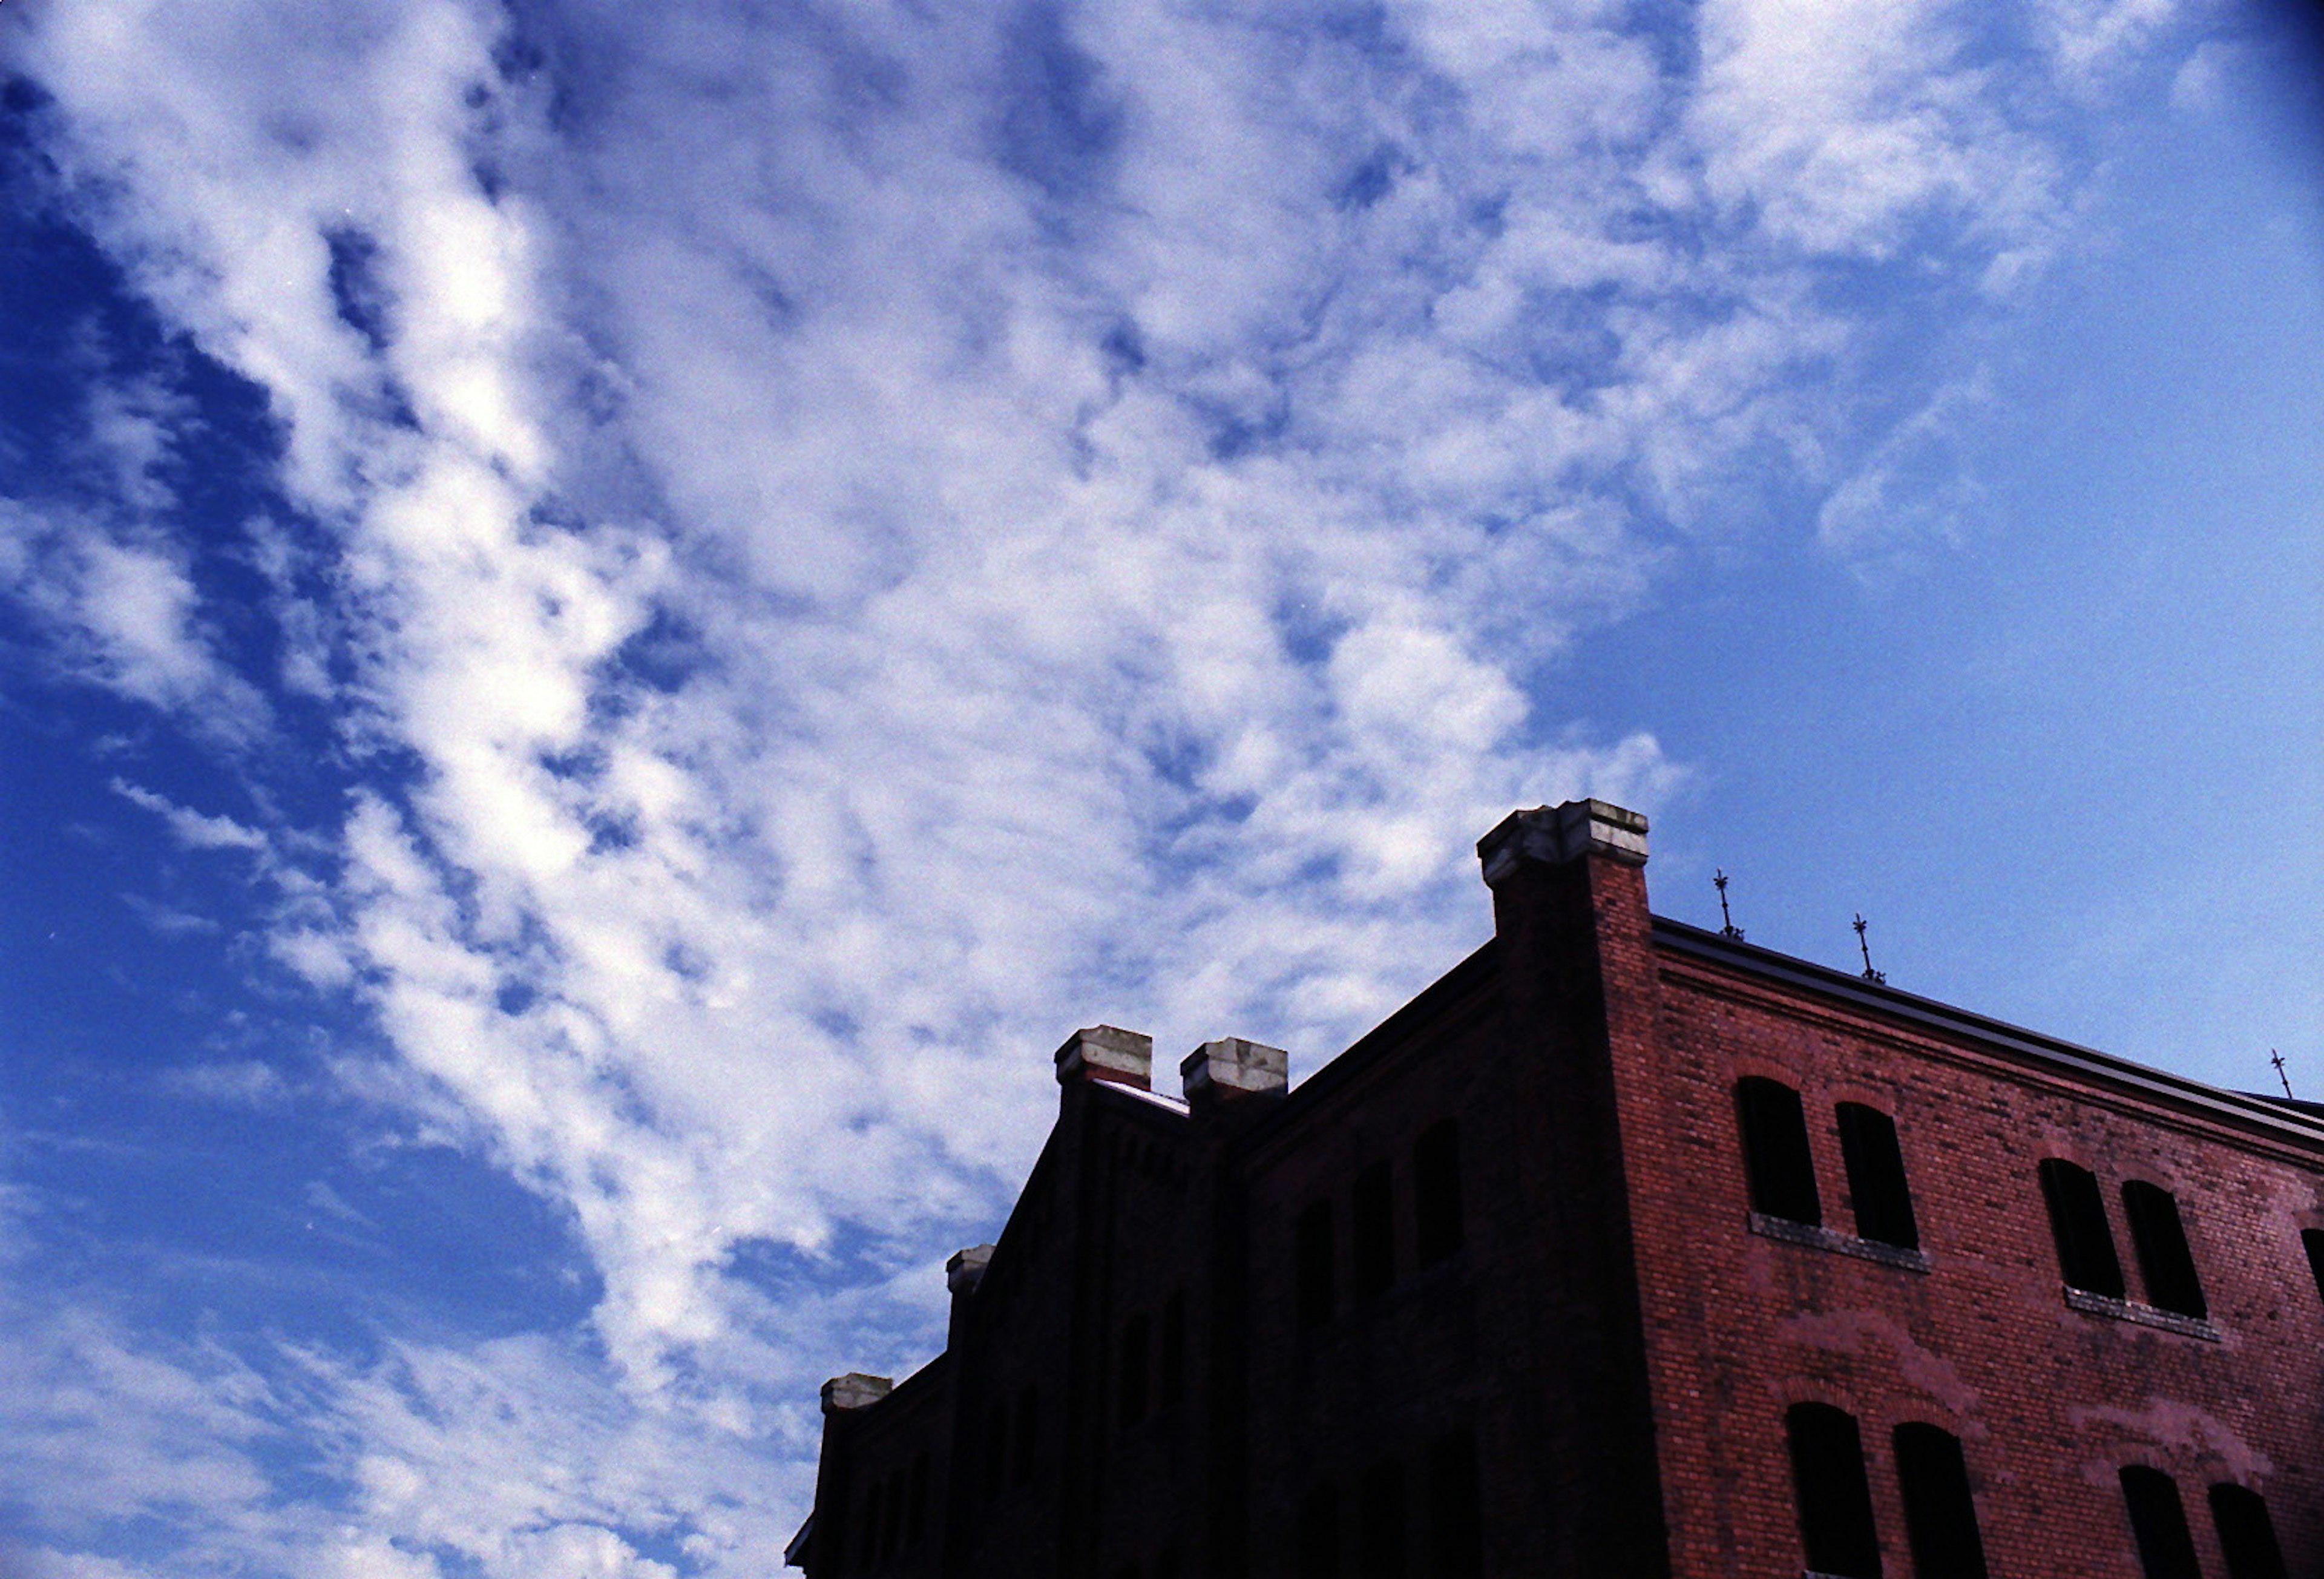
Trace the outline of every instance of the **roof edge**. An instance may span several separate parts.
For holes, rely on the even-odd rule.
[[[1967,1036],[2081,1076],[2207,1112],[2214,1117],[2261,1127],[2311,1148],[2324,1149],[2324,1107],[2302,1103],[2289,1109],[2282,1100],[2228,1090],[2089,1048],[1661,916],[1654,916],[1651,931],[1655,945],[1866,1009],[1921,1028]]]
[[[1489,968],[1497,956],[1497,939],[1489,937],[1361,1036],[1328,1059],[1290,1090],[1286,1100],[1259,1122],[1243,1139],[1244,1145],[1258,1143],[1305,1111],[1310,1100],[1325,1100],[1334,1089],[1360,1075],[1370,1056],[1405,1039],[1417,1026],[1441,1011],[1446,1000],[1471,988],[1478,975]]]

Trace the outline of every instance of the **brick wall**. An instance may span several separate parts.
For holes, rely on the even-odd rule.
[[[1962,1034],[1908,1024],[1877,1006],[1766,978],[1739,949],[1724,964],[1696,937],[1694,950],[1661,949],[1658,1034],[1619,1055],[1658,1433],[1677,1571],[1702,1575],[1797,1572],[1802,1557],[1782,1424],[1786,1406],[1808,1399],[1844,1408],[1861,1423],[1887,1572],[1910,1573],[1889,1432],[1907,1419],[1939,1424],[1963,1441],[1988,1558],[1996,1573],[2121,1576],[2140,1571],[2116,1473],[2126,1463],[2160,1467],[2177,1480],[2207,1574],[2226,1574],[2203,1501],[2208,1485],[2227,1480],[2264,1493],[2295,1574],[2324,1563],[2324,1312],[2298,1242],[2324,1185],[2318,1150],[2281,1128]],[[1928,1266],[1921,1272],[1751,1232],[1732,1087],[1746,1074],[1775,1077],[1802,1092],[1828,1226],[1844,1237],[1851,1219],[1833,1107],[1859,1101],[1895,1118]],[[2142,1293],[2121,1206],[2120,1183],[2142,1177],[2175,1192],[2205,1290],[2216,1339],[2069,1307],[2035,1169],[2045,1156],[2079,1161],[2098,1176],[2134,1300]]]

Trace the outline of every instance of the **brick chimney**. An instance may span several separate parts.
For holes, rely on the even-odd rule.
[[[1287,1092],[1287,1054],[1282,1049],[1236,1038],[1206,1041],[1181,1062],[1182,1088],[1191,1109],[1208,1112],[1221,1103],[1263,1097],[1280,1097]]]
[[[1060,1047],[1055,1055],[1056,1078],[1061,1085],[1081,1081],[1100,1080],[1115,1082],[1150,1091],[1152,1037],[1105,1025],[1079,1030]]]

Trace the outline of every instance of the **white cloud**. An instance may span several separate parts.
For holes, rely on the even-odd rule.
[[[1771,490],[1831,487],[1823,535],[1846,550],[1893,528],[1891,483],[1942,438],[1941,400],[1885,428],[1849,394],[1884,326],[1826,291],[1827,271],[1912,263],[1960,289],[2034,269],[2070,211],[2074,162],[2043,129],[2052,101],[1977,55],[1947,6],[1717,0],[1701,12],[1698,69],[1607,8],[1406,5],[1387,14],[1387,44],[1263,13],[1139,0],[1046,13],[995,8],[574,8],[526,17],[558,89],[497,63],[516,22],[456,0],[303,7],[153,0],[49,10],[18,29],[21,59],[59,94],[57,148],[88,222],[176,328],[262,388],[286,436],[283,485],[329,544],[291,574],[281,534],[256,533],[290,634],[295,688],[336,708],[334,750],[420,766],[358,790],[327,855],[268,860],[278,960],[372,1008],[403,1064],[368,1074],[568,1211],[605,1281],[595,1322],[612,1380],[558,1342],[405,1351],[378,1371],[317,1361],[356,1498],[345,1529],[291,1520],[311,1571],[424,1574],[455,1555],[492,1573],[666,1573],[632,1536],[687,1524],[700,1564],[739,1567],[799,1502],[811,1422],[786,1412],[829,1367],[936,1331],[933,1251],[990,1214],[1039,1137],[1056,1037],[1094,1018],[1144,1023],[1181,1045],[1234,1032],[1294,1047],[1305,1070],[1464,951],[1489,925],[1468,845],[1510,807],[1590,792],[1655,807],[1683,780],[1652,738],[1564,735],[1528,698],[1573,635],[1643,599],[1674,531],[1733,531]],[[151,535],[24,529],[2,568],[83,643],[88,672],[152,706],[255,717],[257,693],[215,656],[182,549]],[[264,850],[281,837],[121,785],[191,847]],[[229,1506],[254,1508],[260,1471],[228,1447],[184,1461]],[[132,1505],[58,1471],[41,1493],[97,1519]],[[773,1288],[735,1270],[744,1246],[779,1246],[806,1270]],[[873,1275],[842,1270],[840,1241],[868,1238]]]
[[[221,660],[200,615],[199,598],[183,550],[143,530],[107,531],[69,506],[42,506],[0,496],[0,591],[10,593],[53,634],[52,656],[65,674],[182,719],[212,742],[240,746],[266,730],[270,710],[260,693]]]
[[[175,803],[161,795],[115,778],[111,788],[131,802],[162,817],[173,836],[186,848],[197,850],[235,849],[262,854],[271,847],[264,834],[222,816],[200,813]]]
[[[645,1541],[678,1547],[709,1572],[759,1572],[765,1551],[780,1547],[799,1482],[763,1463],[761,1440],[770,1426],[796,1449],[797,1427],[717,1411],[650,1412],[590,1377],[585,1359],[555,1344],[522,1339],[460,1349],[404,1345],[369,1365],[261,1341],[247,1362],[216,1344],[141,1334],[78,1301],[40,1311],[13,1297],[5,1302],[11,1342],[0,1347],[0,1422],[10,1442],[10,1503],[36,1510],[42,1539],[0,1554],[29,1579],[280,1573],[366,1579],[431,1579],[447,1570],[529,1579],[549,1574],[665,1579],[677,1570],[638,1548]],[[272,1478],[286,1449],[293,1450],[309,1495],[284,1506]]]

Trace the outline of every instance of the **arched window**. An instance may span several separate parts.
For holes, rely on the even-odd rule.
[[[1877,1579],[1882,1571],[1877,1532],[1857,1420],[1845,1411],[1823,1403],[1804,1402],[1793,1405],[1786,1412],[1786,1428],[1806,1568],[1814,1573],[1852,1579]]]
[[[1003,1400],[993,1403],[988,1419],[987,1456],[984,1471],[985,1491],[988,1498],[998,1498],[1005,1489],[1007,1477],[1009,1435],[1009,1414],[1007,1403]]]
[[[1857,1234],[1862,1239],[1906,1249],[1919,1248],[1916,1220],[1895,1126],[1889,1115],[1862,1103],[1839,1103],[1836,1113]]]
[[[1028,1484],[1034,1477],[1038,1431],[1039,1404],[1038,1390],[1030,1384],[1021,1390],[1017,1400],[1014,1448],[1013,1481],[1019,1486]]]
[[[2095,1176],[2068,1160],[2053,1158],[2043,1160],[2038,1171],[2057,1249],[2062,1279],[2069,1287],[2119,1299],[2125,1297],[2125,1282]]]
[[[1449,1118],[1437,1122],[1421,1134],[1415,1145],[1413,1161],[1416,1217],[1416,1260],[1420,1266],[1430,1266],[1453,1254],[1462,1246],[1464,1231],[1459,1139],[1456,1122]]]
[[[2122,1187],[2125,1211],[2148,1302],[2158,1308],[2198,1318],[2206,1317],[2208,1308],[2174,1196],[2163,1187],[2142,1180],[2130,1180]]]
[[[880,1550],[883,1558],[901,1549],[904,1527],[905,1472],[900,1468],[889,1476],[884,1491]]]
[[[1351,1277],[1353,1299],[1360,1303],[1379,1297],[1391,1287],[1395,1278],[1391,1169],[1386,1159],[1367,1166],[1355,1176],[1351,1206]]]
[[[1773,1079],[1748,1076],[1737,1083],[1736,1094],[1751,1209],[1764,1215],[1816,1226],[1821,1223],[1820,1201],[1801,1101],[1797,1091]]]
[[[1427,1500],[1430,1546],[1440,1579],[1474,1579],[1483,1569],[1481,1501],[1477,1454],[1474,1436],[1464,1430],[1441,1436],[1430,1445],[1427,1457]]]
[[[1329,1322],[1333,1315],[1335,1279],[1333,1230],[1330,1201],[1314,1201],[1297,1218],[1295,1233],[1295,1278],[1297,1322],[1302,1329],[1313,1329]]]
[[[2180,1495],[2171,1476],[2150,1467],[2133,1465],[2120,1469],[2119,1478],[2144,1579],[2202,1579]]]
[[[868,1567],[876,1565],[883,1556],[879,1545],[881,1528],[881,1501],[884,1487],[875,1482],[866,1492],[862,1510],[862,1547],[864,1565]]]
[[[1297,1522],[1297,1579],[1339,1579],[1339,1554],[1338,1504],[1335,1493],[1328,1484],[1312,1490],[1301,1503]]]
[[[929,1454],[923,1452],[917,1454],[912,1463],[909,1479],[907,1543],[915,1548],[925,1539],[931,1467]]]
[[[1407,1538],[1405,1484],[1402,1466],[1394,1460],[1383,1460],[1366,1470],[1361,1478],[1359,1508],[1360,1541],[1358,1565],[1361,1579],[1404,1579],[1407,1570]]]
[[[1916,1579],[1987,1579],[1987,1573],[1962,1446],[1958,1438],[1936,1426],[1911,1421],[1898,1426],[1892,1434],[1895,1464]]]
[[[2228,1482],[2209,1487],[2209,1501],[2230,1579],[2287,1579],[2287,1570],[2264,1500],[2257,1491]]]
[[[1161,1316],[1158,1379],[1159,1403],[1165,1409],[1176,1406],[1182,1400],[1185,1383],[1186,1332],[1185,1300],[1182,1291],[1174,1291],[1166,1298]]]
[[[1139,1424],[1148,1413],[1148,1372],[1149,1334],[1149,1319],[1142,1314],[1131,1316],[1125,1324],[1121,1340],[1120,1371],[1120,1424],[1126,1428]]]

